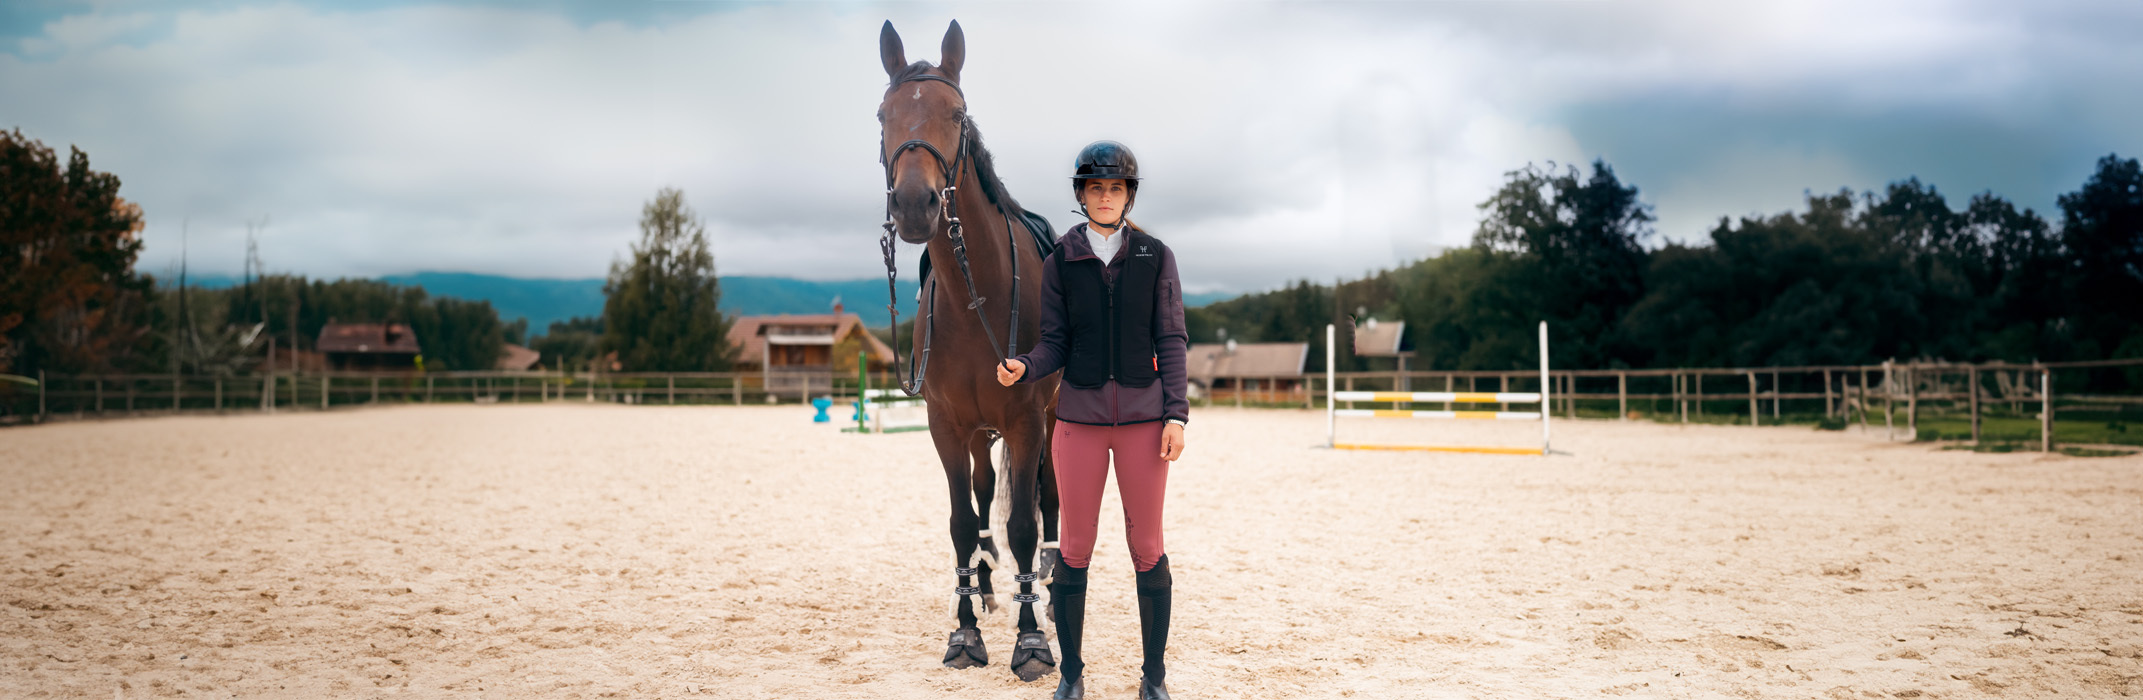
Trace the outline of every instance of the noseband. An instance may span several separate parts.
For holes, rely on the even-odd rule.
[[[881,240],[881,250],[887,271],[892,344],[895,360],[895,373],[899,375],[898,317],[896,243],[896,225],[892,217],[896,164],[908,150],[919,148],[929,153],[939,165],[945,186],[940,193],[940,214],[948,223],[948,235],[956,262],[971,298],[968,308],[974,311],[1000,364],[1016,352],[1018,332],[1019,275],[1017,241],[1009,211],[1000,203],[1000,211],[1005,217],[1012,269],[1012,293],[1007,344],[1000,347],[982,308],[986,299],[977,293],[967,257],[962,223],[959,217],[956,199],[958,181],[964,174],[969,155],[969,123],[963,114],[955,157],[948,161],[934,144],[922,139],[909,139],[887,155],[882,134],[880,151],[886,184],[886,213]],[[912,351],[908,376],[899,377],[903,392],[911,397],[920,393],[929,357],[929,336],[934,316],[934,296],[929,319],[925,321],[919,353]],[[935,81],[947,84],[965,101],[964,93],[954,81],[939,75],[919,74],[896,83],[893,87],[910,82]]]

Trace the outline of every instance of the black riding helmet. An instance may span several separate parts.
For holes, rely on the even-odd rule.
[[[1125,146],[1115,141],[1104,140],[1091,143],[1081,150],[1075,159],[1075,174],[1071,177],[1076,200],[1083,186],[1082,180],[1099,179],[1124,179],[1130,195],[1123,215],[1119,217],[1118,226],[1127,220],[1128,212],[1135,203],[1139,180],[1137,161],[1132,152]],[[1077,213],[1088,219],[1090,225],[1102,226],[1092,220],[1082,201]]]

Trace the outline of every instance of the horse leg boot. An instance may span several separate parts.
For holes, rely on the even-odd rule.
[[[1172,594],[1172,578],[1169,571],[1167,555],[1163,554],[1150,570],[1136,573],[1137,596],[1142,628],[1143,655],[1143,673],[1139,693],[1140,700],[1170,700],[1165,684],[1165,659]]]
[[[1050,586],[1053,595],[1055,623],[1061,659],[1059,667],[1060,683],[1053,697],[1057,700],[1084,700],[1083,667],[1081,648],[1088,570],[1059,563]]]

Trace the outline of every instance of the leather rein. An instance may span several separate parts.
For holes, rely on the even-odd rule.
[[[1006,343],[1000,347],[983,309],[986,299],[977,294],[967,255],[962,223],[957,214],[958,181],[965,177],[969,156],[970,134],[967,121],[963,116],[955,157],[948,161],[936,146],[923,139],[909,139],[887,155],[882,134],[880,148],[886,183],[886,214],[880,244],[887,272],[892,344],[895,357],[895,371],[905,395],[918,395],[926,378],[935,307],[933,293],[919,351],[911,350],[907,376],[900,376],[901,360],[898,339],[897,269],[893,193],[896,163],[911,149],[923,149],[935,159],[947,185],[940,193],[941,216],[946,219],[954,258],[971,299],[968,308],[974,311],[1000,364],[1017,351],[1020,276],[1017,249],[1017,236],[1008,210],[1000,203],[998,208],[1005,217],[1012,269],[1012,295]],[[935,81],[947,84],[965,101],[964,92],[951,80],[938,75],[920,74],[895,83],[893,89],[908,82]],[[918,316],[926,314],[918,299]]]

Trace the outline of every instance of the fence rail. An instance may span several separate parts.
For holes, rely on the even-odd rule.
[[[1956,435],[1981,442],[1985,416],[2011,423],[2033,418],[2040,449],[2053,450],[2057,413],[2105,417],[2106,441],[2139,443],[2143,437],[2125,438],[2125,421],[2143,419],[2143,395],[2106,393],[2104,386],[2143,386],[2143,358],[2063,363],[1901,363],[1785,367],[1552,370],[1549,374],[1550,409],[1566,417],[1659,417],[1686,422],[1743,422],[1755,425],[1809,419],[1872,428],[1877,421],[1890,437],[1921,438],[1923,412],[1948,420],[1963,415],[1970,423]],[[780,373],[774,387],[763,372],[592,373],[479,371],[422,373],[298,372],[220,377],[159,374],[104,374],[42,377],[36,386],[0,382],[0,424],[98,416],[329,409],[391,403],[534,403],[569,400],[631,404],[757,404],[806,401],[814,396],[854,399],[858,389],[855,374],[829,371]],[[1196,394],[1201,405],[1318,407],[1335,392],[1530,393],[1542,390],[1538,371],[1415,371],[1335,372],[1337,387],[1323,386],[1325,377],[1214,377]],[[1418,405],[1453,411],[1452,402],[1351,400],[1341,395],[1343,408],[1412,410]],[[868,379],[873,387],[898,386],[891,372],[876,372]],[[2105,382],[2107,372],[2127,373],[2126,381]]]

